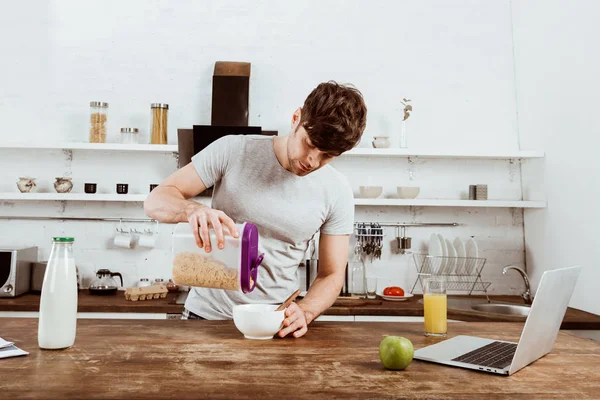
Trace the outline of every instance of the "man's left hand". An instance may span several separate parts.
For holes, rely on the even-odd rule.
[[[280,337],[284,337],[293,332],[293,338],[298,338],[304,335],[308,331],[306,317],[304,312],[300,306],[295,303],[291,303],[289,307],[286,309],[285,314],[286,317],[283,323],[283,327],[278,334]]]

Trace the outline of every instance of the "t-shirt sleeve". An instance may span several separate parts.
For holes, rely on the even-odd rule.
[[[329,235],[348,235],[353,233],[354,221],[354,201],[352,189],[346,180],[343,187],[339,192],[340,194],[330,210],[329,214],[321,228],[321,233]]]
[[[214,186],[214,184],[222,179],[233,166],[235,160],[240,159],[238,157],[243,145],[243,137],[239,135],[229,135],[220,138],[192,157],[192,162],[198,174],[207,188]]]

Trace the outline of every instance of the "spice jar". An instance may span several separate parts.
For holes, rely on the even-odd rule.
[[[152,103],[151,106],[151,123],[150,130],[151,140],[151,144],[167,144],[167,126],[168,104],[158,103]]]
[[[265,255],[258,253],[258,229],[254,224],[248,223],[236,225],[239,235],[237,239],[231,236],[225,227],[225,245],[223,249],[218,249],[216,245],[216,234],[213,229],[209,230],[213,251],[206,253],[203,248],[197,246],[191,227],[188,223],[179,223],[176,227],[173,234],[173,280],[176,284],[197,287],[205,287],[239,291],[246,293],[253,291],[256,285],[258,269]]]
[[[89,143],[106,143],[106,127],[107,117],[108,103],[104,102],[92,101],[90,104],[90,122]]]
[[[138,128],[121,128],[120,133],[121,131],[121,143],[126,144],[135,144],[139,143],[139,138],[138,140],[139,135],[139,131]]]

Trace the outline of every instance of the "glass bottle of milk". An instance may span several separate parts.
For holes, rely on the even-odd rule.
[[[70,347],[74,344],[76,333],[77,309],[77,285],[76,268],[73,253],[73,247],[74,237],[54,237],[52,249],[45,272],[41,293],[38,332],[38,344],[41,349],[58,349]]]

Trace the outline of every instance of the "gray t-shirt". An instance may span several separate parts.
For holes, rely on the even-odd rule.
[[[298,286],[297,269],[304,256],[309,242],[319,230],[322,234],[337,235],[351,234],[353,230],[354,208],[352,190],[346,178],[332,167],[327,165],[302,178],[283,168],[275,156],[273,137],[256,135],[231,135],[219,139],[192,158],[193,165],[207,187],[214,186],[212,208],[224,211],[236,223],[251,222],[257,225],[259,233],[259,251],[265,254],[264,260],[259,269],[257,286],[251,293],[209,288],[192,288],[185,305],[188,310],[207,319],[231,319],[233,305],[252,303],[275,303],[284,301]]]

